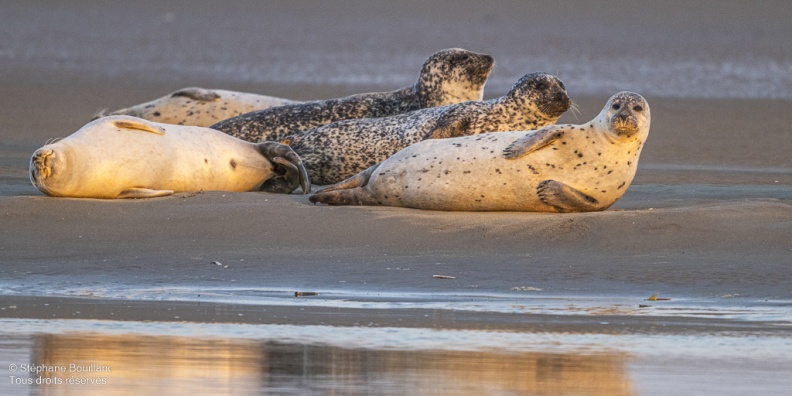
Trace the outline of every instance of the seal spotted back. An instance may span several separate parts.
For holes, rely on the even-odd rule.
[[[282,141],[290,135],[308,130],[340,120],[391,116],[419,109],[440,106],[472,100],[482,100],[483,90],[494,64],[493,58],[485,54],[477,54],[463,49],[455,48],[440,51],[430,56],[424,63],[418,80],[414,85],[390,92],[365,93],[334,99],[313,101],[276,107],[241,115],[213,124],[212,128],[251,142],[274,141]]]
[[[545,73],[532,73],[522,77],[505,96],[485,101],[471,101],[440,107],[418,110],[408,113],[390,117],[340,121],[293,136],[286,142],[300,155],[314,183],[321,184],[336,183],[386,159],[405,147],[425,139],[463,136],[491,132],[534,129],[555,123],[558,118],[572,105],[562,82],[555,76]]]
[[[300,103],[299,102],[282,98],[235,91],[190,87],[178,90],[163,97],[141,104],[110,112],[101,111],[93,119],[114,115],[128,115],[160,123],[207,127],[220,121],[250,112],[288,104]]]

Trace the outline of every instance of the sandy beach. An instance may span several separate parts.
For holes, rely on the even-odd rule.
[[[217,394],[643,394],[784,394],[792,384],[792,158],[792,44],[777,38],[792,36],[787,2],[696,2],[561,2],[533,4],[499,1],[484,6],[476,2],[191,2],[99,5],[81,1],[53,4],[11,1],[0,15],[0,364],[1,394],[136,394],[155,389],[164,394],[185,394],[209,387]],[[599,213],[565,214],[436,212],[396,208],[314,206],[301,194],[198,192],[146,200],[52,199],[35,190],[28,178],[28,159],[47,139],[67,136],[89,121],[99,109],[130,107],[187,86],[230,89],[301,100],[394,89],[412,84],[425,57],[449,46],[492,54],[497,63],[484,97],[500,97],[521,75],[542,69],[561,76],[580,114],[566,113],[559,123],[582,123],[593,118],[612,94],[625,89],[642,93],[652,107],[652,128],[631,188],[611,209]],[[77,377],[105,378],[105,382],[77,387],[60,384],[74,372],[41,374],[20,370],[26,364],[113,366],[109,374],[82,370]],[[317,296],[295,297],[295,292],[315,292]]]

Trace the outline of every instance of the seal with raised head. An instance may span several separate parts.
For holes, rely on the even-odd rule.
[[[298,153],[305,164],[313,182],[317,184],[333,184],[352,176],[386,159],[400,150],[421,140],[464,136],[490,132],[536,129],[554,123],[572,105],[563,84],[556,76],[545,73],[532,73],[522,77],[505,96],[485,101],[472,101],[435,108],[423,109],[400,115],[382,118],[340,121],[291,137],[287,143]]]
[[[144,103],[111,112],[102,111],[93,119],[113,115],[128,115],[160,123],[208,127],[220,121],[250,112],[288,104],[295,104],[300,102],[282,98],[235,91],[215,89],[207,89],[195,87],[191,87],[178,90],[163,97]]]
[[[485,54],[477,54],[463,49],[455,48],[440,51],[430,56],[423,65],[418,80],[414,85],[393,91],[358,94],[341,98],[306,102],[298,104],[286,105],[241,115],[215,124],[210,127],[242,139],[253,142],[270,141],[281,141],[291,134],[305,131],[340,120],[384,117],[400,114],[419,109],[441,106],[472,100],[481,100],[486,82],[494,66],[494,58]]]
[[[645,99],[636,93],[622,92],[611,97],[599,115],[590,122],[582,125],[553,125],[534,131],[493,133],[457,138],[424,141],[408,147],[385,161],[349,179],[320,191],[310,197],[310,202],[334,205],[385,205],[433,210],[484,211],[582,212],[606,210],[623,195],[633,180],[639,158],[650,128],[650,109]]]
[[[142,198],[166,196],[175,192],[220,190],[225,191],[249,191],[260,190],[288,194],[300,186],[305,194],[310,192],[310,182],[300,159],[288,146],[273,142],[256,144],[240,140],[209,128],[156,123],[128,116],[111,116],[92,121],[70,136],[37,149],[30,160],[30,179],[34,186],[47,195],[62,197],[103,198]]]

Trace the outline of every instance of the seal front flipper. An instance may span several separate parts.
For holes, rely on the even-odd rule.
[[[290,193],[300,186],[304,194],[311,193],[311,184],[309,176],[300,157],[288,146],[284,144],[273,142],[265,142],[257,145],[260,153],[273,164],[274,168],[275,176],[264,182],[261,188],[262,191],[277,193]]]
[[[516,140],[503,150],[503,154],[505,159],[517,159],[540,149],[550,144],[559,139],[563,138],[565,132],[562,127],[555,126],[551,126],[536,131],[520,138]]]
[[[437,122],[432,130],[428,132],[424,139],[438,139],[456,137],[468,135],[471,128],[472,121],[470,117],[459,115],[455,112],[451,112],[447,111]]]
[[[129,117],[125,119],[117,119],[112,122],[115,127],[122,129],[126,129],[137,130],[152,133],[159,135],[165,135],[166,131],[163,127],[156,125],[150,123],[145,120],[132,117]]]
[[[537,187],[537,193],[541,201],[563,213],[568,212],[579,212],[598,211],[606,208],[601,207],[596,199],[566,184],[553,180],[543,180]]]
[[[486,113],[488,110],[484,104],[476,102],[465,102],[454,106],[446,110],[440,115],[432,129],[425,135],[424,139],[437,139],[466,136],[481,133],[490,132],[492,131],[481,130],[481,126],[477,126],[475,122],[476,118],[475,114]]]
[[[216,93],[210,90],[194,87],[190,87],[188,88],[181,89],[171,94],[171,97],[186,97],[197,101],[210,102],[216,101],[220,99],[220,96]]]
[[[175,192],[172,190],[158,190],[143,188],[130,188],[123,190],[120,194],[119,192],[118,198],[150,198],[168,196],[173,194]]]

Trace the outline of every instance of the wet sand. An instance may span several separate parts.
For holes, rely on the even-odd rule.
[[[327,344],[358,350],[408,349],[422,337],[352,347],[327,334],[380,329],[379,336],[395,329],[470,330],[469,350],[489,350],[484,340],[496,332],[516,333],[537,344],[521,352],[584,355],[591,349],[630,356],[639,363],[619,363],[633,383],[622,394],[662,394],[694,389],[739,394],[739,383],[762,383],[752,390],[778,394],[787,384],[774,371],[790,369],[792,317],[792,117],[792,94],[783,77],[745,71],[757,59],[785,73],[792,63],[789,43],[767,44],[766,36],[788,37],[790,28],[779,22],[785,3],[763,3],[765,10],[726,2],[701,23],[690,18],[708,10],[706,4],[690,3],[689,16],[674,13],[675,4],[637,6],[644,12],[625,12],[624,26],[612,23],[601,2],[577,10],[573,4],[538,5],[540,18],[517,24],[527,11],[517,2],[499,2],[483,14],[471,3],[442,14],[442,3],[383,6],[350,5],[355,12],[330,23],[337,10],[331,5],[268,2],[267,6],[243,2],[222,18],[213,3],[120,8],[114,13],[77,2],[72,8],[38,7],[9,2],[0,55],[0,319],[10,340],[0,350],[3,365],[39,360],[37,339],[72,334],[144,334],[148,337],[188,337],[204,324],[210,337],[192,338],[190,350],[200,350],[222,336],[211,326],[221,326],[230,339],[278,341],[276,326],[303,326],[325,335],[294,340],[298,345]],[[127,107],[187,86],[233,89],[304,100],[410,85],[423,59],[435,50],[454,46],[493,54],[498,63],[485,96],[500,96],[520,74],[557,67],[581,113],[565,115],[560,122],[581,123],[594,117],[610,95],[621,89],[642,92],[652,107],[652,127],[634,184],[617,204],[606,212],[557,215],[522,213],[456,213],[387,208],[313,206],[304,195],[208,192],[145,200],[60,199],[43,196],[28,182],[28,157],[48,139],[76,132],[98,109]],[[668,59],[695,64],[662,84],[654,70],[629,67]],[[569,334],[595,337],[569,352],[541,348],[543,334],[558,335],[547,342],[570,343]],[[654,340],[671,358],[661,359],[629,340],[637,336]],[[570,25],[556,35],[548,19],[564,16]],[[631,42],[622,35],[643,26],[649,31]],[[295,291],[319,292],[319,296],[294,298]],[[682,368],[698,375],[676,382]],[[420,348],[443,351],[446,346],[439,342]],[[612,67],[622,71],[625,80],[613,80]],[[0,390],[19,391],[17,385],[1,384]],[[583,59],[603,68],[583,69]],[[269,24],[253,25],[257,15],[262,16]],[[646,301],[652,294],[670,300]],[[437,35],[422,35],[431,25]]]

